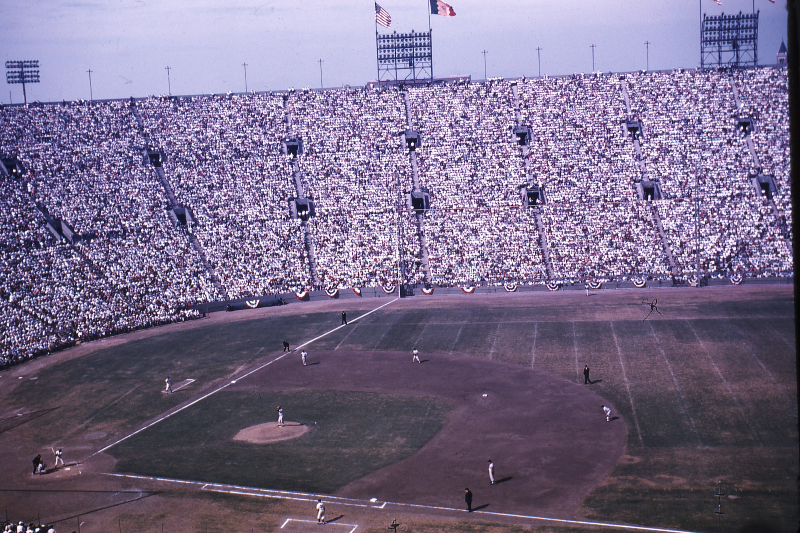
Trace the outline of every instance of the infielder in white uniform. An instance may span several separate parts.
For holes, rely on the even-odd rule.
[[[324,523],[325,517],[325,508],[324,503],[320,500],[318,498],[318,502],[316,506],[317,510],[317,520],[320,524]]]
[[[166,387],[165,389],[165,393],[172,393],[172,383],[170,377],[167,377],[165,380]]]
[[[413,355],[412,362],[414,362],[421,363],[421,362],[418,356],[419,351],[415,348],[412,353]]]
[[[278,416],[278,425],[280,426],[284,426],[284,418],[283,411],[281,406],[277,406]]]
[[[606,421],[609,422],[610,420],[611,409],[608,407],[604,405],[601,406],[606,416]]]
[[[307,364],[307,353],[304,349],[301,353],[302,361],[302,363],[305,367]]]
[[[490,482],[493,486],[495,484],[495,480],[494,473],[495,475],[494,465],[491,459],[489,459],[488,462],[488,470],[490,481]]]

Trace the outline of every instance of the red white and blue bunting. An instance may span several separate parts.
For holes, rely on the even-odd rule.
[[[337,296],[340,289],[336,288],[332,288],[334,289],[325,289],[325,292],[328,297],[333,298]]]
[[[352,288],[353,291],[356,295],[361,296],[362,292],[360,288]]]
[[[512,292],[516,292],[518,285],[515,283],[509,283],[511,284],[506,284],[504,285],[504,289],[505,291],[510,293]]]
[[[593,290],[597,290],[601,288],[602,284],[602,282],[598,281],[589,281],[588,284],[589,288]]]
[[[383,290],[385,294],[393,294],[396,288],[396,285],[392,284],[393,285],[382,286],[382,290]]]
[[[741,274],[735,274],[735,275],[731,277],[731,283],[735,285],[739,285],[743,282],[744,278]]]
[[[646,280],[643,278],[633,278],[632,281],[633,285],[638,288],[644,288],[646,285]]]
[[[245,303],[246,304],[248,308],[254,309],[258,307],[260,300],[256,299],[257,300],[246,300]]]
[[[434,291],[434,287],[428,287],[430,288],[423,287],[421,290],[423,294],[428,295],[432,295]]]
[[[556,291],[560,289],[561,284],[557,282],[547,282],[546,285],[547,289],[551,291]]]
[[[475,287],[473,286],[471,287],[462,287],[461,290],[466,294],[471,294],[475,291]]]
[[[295,295],[297,299],[302,300],[306,298],[308,294],[308,290],[304,290],[300,292],[295,292],[294,295]]]

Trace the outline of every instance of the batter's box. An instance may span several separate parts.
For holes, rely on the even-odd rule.
[[[317,524],[316,520],[297,519],[287,518],[280,528],[288,533],[292,532],[305,533],[308,531],[308,527],[301,524],[306,523]],[[324,529],[327,531],[337,531],[341,533],[354,533],[359,525],[341,523],[339,522],[330,521],[325,523],[326,526],[338,526],[342,529]]]

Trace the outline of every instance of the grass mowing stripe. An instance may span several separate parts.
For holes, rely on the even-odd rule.
[[[356,324],[342,339],[337,345],[334,349],[334,351],[338,350],[338,349],[350,335],[358,326],[358,324]]]
[[[624,364],[616,333],[614,329],[613,321],[609,322],[612,334],[617,350],[622,371],[624,380],[628,394],[633,416],[635,421],[638,436],[641,446],[643,446],[643,441],[640,426],[633,402],[629,381],[627,377]],[[577,363],[577,357],[576,359],[576,365]]]
[[[685,411],[689,419],[693,431],[698,441],[698,445],[702,447],[702,442],[688,407],[685,396],[682,391],[673,372],[672,367],[666,356],[666,355],[662,346],[651,323],[647,323],[650,329],[656,343],[657,347],[663,358],[666,364],[674,385],[681,399]]]
[[[135,435],[180,412],[211,396],[233,384],[240,379],[243,379],[256,372],[280,360],[287,355],[291,353],[344,327],[344,324],[320,335],[313,339],[297,347],[290,352],[286,352],[274,359],[254,369],[240,377],[231,381],[209,393],[172,412],[166,415],[113,443],[90,455],[90,458],[111,448]],[[354,322],[400,299],[396,298],[352,320]]]
[[[575,360],[576,380],[577,383],[580,383],[580,372],[578,360],[578,347],[576,331],[575,327],[575,323],[576,322],[572,321],[573,341],[573,348]]]
[[[687,325],[694,335],[700,346],[706,354],[711,364],[718,376],[722,381],[729,394],[733,400],[743,419],[749,428],[754,439],[759,443],[759,447],[763,447],[763,442],[761,438],[757,433],[751,424],[740,403],[734,394],[728,383],[722,375],[719,369],[713,360],[710,353],[689,320],[686,320]]]
[[[461,333],[465,324],[463,323],[462,323],[453,342],[453,343],[449,352],[449,355],[452,355],[456,345],[461,335]]]
[[[499,336],[499,330],[502,323],[502,320],[497,323],[497,327],[494,336],[493,334],[493,339],[489,354],[489,360],[493,360],[493,355],[495,351],[495,347],[497,340]]]
[[[423,327],[413,345],[413,348],[416,348],[418,346],[419,342],[424,334],[424,333],[428,326],[428,323],[426,322],[424,327]]]
[[[743,340],[745,337],[744,333],[736,328],[736,330],[742,340],[740,341],[741,345],[745,347],[747,351],[758,364],[774,384],[776,389],[779,390],[785,401],[790,407],[790,413],[797,417],[798,413],[796,407],[796,403],[792,402],[786,394],[783,386],[778,383],[771,372],[767,368],[749,345]],[[733,325],[729,323],[728,327],[734,329]]]

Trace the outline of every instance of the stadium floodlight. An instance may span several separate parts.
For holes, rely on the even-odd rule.
[[[7,84],[22,84],[24,101],[27,105],[25,83],[39,83],[39,64],[38,60],[27,60],[25,61],[6,61],[5,65],[7,70]]]

